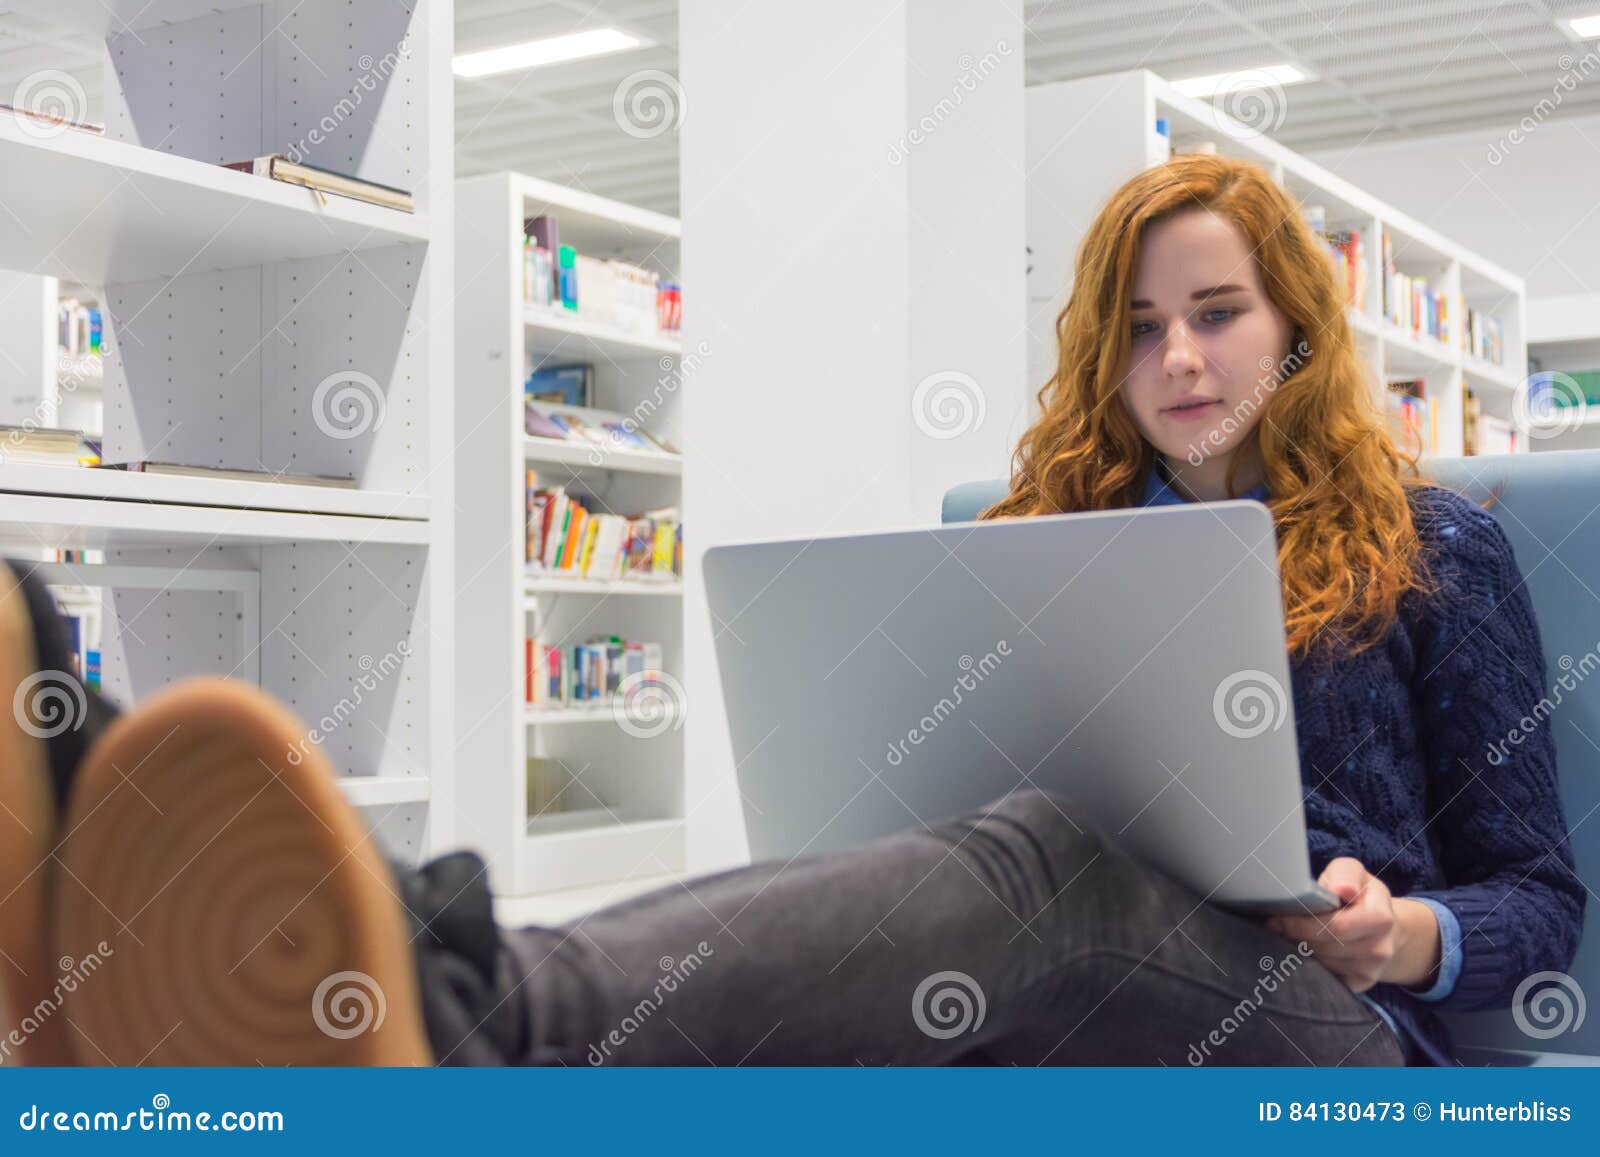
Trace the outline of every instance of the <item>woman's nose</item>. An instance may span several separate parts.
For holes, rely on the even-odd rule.
[[[1180,322],[1169,328],[1163,354],[1163,368],[1168,375],[1175,377],[1198,373],[1203,365],[1203,357],[1186,322]]]

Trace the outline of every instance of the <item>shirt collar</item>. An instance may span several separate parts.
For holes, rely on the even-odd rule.
[[[1148,478],[1141,506],[1174,505],[1188,502],[1169,482],[1164,465],[1158,455]],[[1241,499],[1253,500],[1266,504],[1269,500],[1269,490],[1264,482],[1237,496]]]

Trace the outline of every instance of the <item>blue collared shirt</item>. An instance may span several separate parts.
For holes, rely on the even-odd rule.
[[[1441,945],[1441,959],[1434,984],[1424,991],[1400,986],[1417,999],[1430,1002],[1444,1000],[1454,990],[1462,965],[1460,924],[1455,914],[1448,906],[1425,896],[1419,900],[1433,911],[1439,926]],[[1182,504],[1188,500],[1170,485],[1164,463],[1159,457],[1148,478],[1141,506],[1152,506]],[[1389,1012],[1363,992],[1356,995],[1377,1013],[1404,1044],[1404,1039]],[[1269,497],[1268,489],[1264,482],[1239,495],[1239,499],[1250,499],[1266,504]]]

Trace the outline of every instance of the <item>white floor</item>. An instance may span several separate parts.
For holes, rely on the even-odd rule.
[[[681,877],[670,875],[661,875],[522,897],[497,898],[495,902],[496,921],[503,926],[514,927],[532,924],[553,925],[577,919],[601,908],[673,883]]]

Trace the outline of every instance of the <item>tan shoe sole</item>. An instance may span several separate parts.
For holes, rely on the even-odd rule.
[[[0,562],[0,730],[0,1061],[33,1065],[72,1064],[59,963],[51,960],[46,922],[52,874],[49,858],[56,839],[57,823],[44,734],[53,725],[30,711],[72,706],[59,699],[52,705],[39,699],[65,684],[38,681],[37,648],[26,600],[10,567]]]
[[[55,951],[64,957],[98,953],[104,961],[72,996],[73,1049],[80,1064],[213,1065],[404,1065],[432,1063],[420,1011],[414,960],[391,873],[339,789],[329,763],[288,710],[250,684],[212,678],[174,684],[115,722],[96,742],[78,773],[60,850],[55,912]]]

